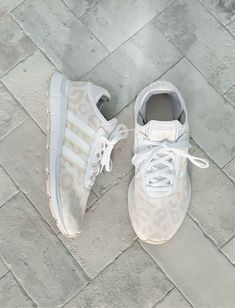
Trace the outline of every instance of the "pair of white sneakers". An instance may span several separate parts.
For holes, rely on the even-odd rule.
[[[154,244],[159,244],[168,240],[175,234],[185,217],[190,200],[191,188],[187,170],[187,158],[198,167],[204,168],[208,167],[208,161],[193,156],[188,153],[189,146],[189,130],[186,107],[183,99],[177,88],[167,81],[157,81],[142,90],[136,99],[134,112],[135,118],[134,156],[132,161],[135,166],[135,175],[130,184],[128,196],[128,206],[131,223],[138,237],[143,241]],[[88,198],[96,177],[104,168],[110,172],[112,168],[111,152],[116,143],[127,136],[128,129],[122,124],[118,124],[115,118],[108,122],[99,110],[102,103],[110,99],[110,95],[107,90],[88,82],[79,81],[75,82],[68,80],[63,74],[55,73],[52,77],[50,87],[50,101],[48,113],[48,156],[47,171],[48,175],[47,190],[49,195],[51,211],[61,232],[67,236],[75,236],[80,232]]]

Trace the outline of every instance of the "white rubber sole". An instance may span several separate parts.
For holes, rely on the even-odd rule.
[[[59,186],[60,180],[60,162],[62,153],[64,138],[66,124],[67,112],[67,108],[69,93],[70,82],[65,76],[61,74],[56,72],[52,76],[50,84],[50,92],[47,113],[47,128],[48,132],[47,137],[47,161],[46,165],[47,177],[47,192],[49,196],[49,204],[51,212],[56,221],[57,226],[64,235],[69,236],[66,227],[63,222],[63,219],[61,211]]]
[[[138,238],[143,242],[154,245],[159,245],[163,244],[167,242],[176,234],[180,227],[186,215],[185,215],[180,223],[178,228],[176,229],[174,233],[171,237],[170,239],[161,241],[156,241],[145,239],[145,240],[138,236],[138,232],[137,231],[134,227],[131,221],[132,226]],[[134,185],[134,177],[133,177],[129,186],[128,193],[128,207],[129,217],[131,217],[131,212],[133,207],[134,197],[133,199]],[[187,205],[188,203],[187,208],[188,208],[191,198],[191,184],[189,176],[187,175],[189,187],[190,188],[188,196]],[[131,220],[131,218],[129,219]]]

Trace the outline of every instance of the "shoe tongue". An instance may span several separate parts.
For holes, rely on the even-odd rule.
[[[166,140],[175,142],[183,133],[183,128],[182,124],[178,121],[176,120],[172,120],[174,121],[150,121],[144,126],[145,130],[145,134],[147,135],[150,140],[157,141],[161,141]]]

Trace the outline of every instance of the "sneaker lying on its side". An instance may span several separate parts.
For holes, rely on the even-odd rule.
[[[50,87],[50,107],[48,113],[48,163],[47,167],[48,177],[47,190],[49,195],[51,212],[55,219],[59,228],[64,235],[73,236],[81,232],[82,219],[85,211],[89,194],[97,174],[105,167],[107,171],[111,171],[112,167],[112,162],[110,158],[111,153],[114,146],[120,139],[126,138],[127,133],[125,129],[124,125],[117,125],[117,119],[107,121],[102,114],[99,109],[103,101],[110,99],[110,94],[104,89],[88,82],[73,82],[69,80],[63,75],[59,73],[55,73],[52,77]]]
[[[189,145],[189,130],[186,107],[183,99],[180,93],[171,83],[163,81],[157,81],[142,90],[138,96],[135,103],[135,146],[134,150],[135,154],[132,161],[135,166],[135,174],[129,187],[128,204],[130,218],[134,229],[139,238],[144,241],[153,244],[160,244],[165,242],[172,238],[180,226],[186,214],[190,200],[191,194],[191,186],[187,171],[187,159],[200,168],[205,168],[209,166],[207,161],[193,156],[188,153]]]

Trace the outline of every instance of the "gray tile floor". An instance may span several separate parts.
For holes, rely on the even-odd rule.
[[[0,266],[0,307],[84,307],[171,308],[196,307],[231,308],[235,306],[235,115],[235,2],[231,0],[11,0],[0,0]],[[104,107],[107,117],[117,116],[119,120],[133,128],[132,110],[134,98],[142,88],[151,82],[160,78],[173,82],[181,91],[186,100],[191,128],[192,153],[206,157],[210,160],[210,168],[204,171],[190,166],[192,185],[192,198],[188,214],[179,232],[169,243],[159,246],[146,245],[137,240],[129,221],[127,210],[127,190],[133,171],[131,163],[132,151],[132,136],[118,144],[113,154],[114,168],[113,173],[99,176],[91,194],[84,223],[84,232],[76,239],[67,239],[60,233],[51,217],[46,196],[44,164],[45,156],[47,92],[50,76],[57,68],[73,79],[89,79],[107,88],[112,94],[112,103]]]

